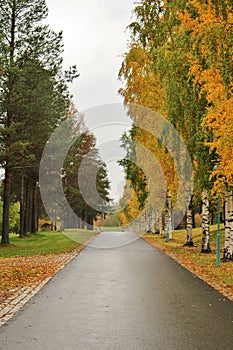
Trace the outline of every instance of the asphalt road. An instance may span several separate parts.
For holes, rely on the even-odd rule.
[[[216,291],[184,269],[171,259],[155,249],[141,239],[135,240],[136,236],[129,233],[103,233],[97,237],[92,246],[87,248],[64,269],[58,273],[38,295],[3,327],[0,332],[0,350],[30,350],[34,349],[45,350],[155,350],[198,350],[233,350],[233,303],[226,299]]]

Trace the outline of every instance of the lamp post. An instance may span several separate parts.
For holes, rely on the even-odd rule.
[[[221,245],[221,240],[220,223],[220,218],[221,204],[220,193],[218,190],[218,203],[217,210],[218,214],[217,215],[218,221],[218,225],[216,241],[216,266],[219,267],[220,267],[220,263]],[[219,167],[219,164],[216,164],[214,167],[215,172]],[[217,175],[218,177],[220,176],[218,175]]]
[[[165,232],[165,241],[168,242],[170,238],[171,240],[172,238],[172,230],[171,219],[172,215],[171,210],[171,193],[169,190],[167,197],[167,222]]]
[[[171,192],[169,190],[168,197],[168,231],[169,239],[172,239],[172,214],[171,210],[172,200]]]
[[[218,226],[216,242],[216,266],[219,267],[220,265],[220,248],[221,250],[220,240],[221,236],[220,231],[220,194],[218,194]]]
[[[167,219],[165,230],[165,241],[168,242],[171,237],[171,195],[170,190],[167,195],[167,204],[166,219]]]
[[[165,234],[165,241],[168,242],[169,238],[169,231],[168,224],[166,225]]]

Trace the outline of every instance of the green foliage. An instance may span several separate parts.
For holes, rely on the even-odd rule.
[[[121,221],[119,216],[119,212],[116,212],[109,214],[105,220],[104,222],[104,226],[109,228],[110,231],[112,226],[114,228],[121,226]]]
[[[9,206],[12,188],[18,198],[21,178],[25,177],[27,185],[26,197],[34,196],[28,192],[33,192],[38,179],[38,168],[44,147],[52,131],[67,117],[70,101],[70,97],[67,83],[71,81],[78,76],[76,66],[72,67],[63,73],[62,68],[63,53],[62,32],[56,33],[43,23],[48,13],[48,9],[44,0],[0,0],[0,107],[0,122],[1,126],[0,135],[0,163],[5,169],[5,183],[4,194],[2,242],[9,243]],[[21,203],[26,214],[29,204],[28,199],[24,198],[25,203]],[[25,228],[21,226],[22,234],[34,228]],[[35,215],[35,207],[28,210]],[[31,222],[35,222],[35,218],[32,218]]]
[[[10,232],[17,234],[19,233],[20,227],[20,206],[19,202],[15,202],[17,203],[13,203],[10,205],[9,220],[9,226]],[[2,224],[2,219],[3,203],[4,202],[0,201],[0,227]]]
[[[82,134],[82,143],[78,139],[69,151],[64,164],[64,169],[65,177],[63,181],[65,195],[67,200],[78,217],[89,224],[92,225],[94,219],[99,212],[104,213],[107,208],[106,207],[105,203],[110,201],[109,193],[110,185],[107,174],[106,166],[99,157],[99,153],[95,147],[95,137],[88,132]],[[88,161],[86,162],[85,173],[82,177],[82,185],[87,188],[91,188],[93,185],[92,180],[90,175],[93,171],[93,169],[98,169],[96,176],[96,186],[95,188],[99,195],[98,203],[92,202],[89,205],[83,197],[79,187],[78,175],[82,159],[86,154]],[[94,207],[98,207],[103,209],[98,211]]]
[[[126,179],[130,181],[136,194],[139,204],[139,209],[142,209],[144,206],[148,197],[147,180],[145,175],[142,169],[137,165],[136,146],[135,142],[137,133],[137,128],[133,126],[129,132],[122,135],[121,140],[121,147],[125,148],[126,153],[126,157],[118,162],[124,168],[126,175]]]
[[[189,73],[193,63],[190,59],[190,53],[193,49],[193,41],[190,30],[183,28],[180,18],[180,14],[184,13],[188,8],[194,18],[198,15],[190,2],[173,0],[169,1],[155,1],[141,0],[135,7],[134,12],[137,20],[129,25],[132,35],[132,45],[144,47],[151,59],[150,70],[144,69],[144,74],[147,76],[153,72],[155,78],[161,85],[164,90],[164,101],[162,110],[159,111],[172,123],[184,140],[186,144],[193,163],[195,174],[195,196],[200,198],[200,194],[203,189],[209,189],[213,186],[210,178],[216,158],[215,152],[210,153],[209,147],[205,143],[206,139],[202,128],[202,124],[208,109],[208,103],[205,94],[201,94],[199,86],[195,83],[194,77]],[[137,58],[134,58],[124,77],[126,81],[124,92],[123,97],[127,96],[127,102],[132,100],[143,101],[140,97],[145,92],[140,90],[132,91],[130,89],[132,82],[132,72]],[[124,160],[120,162],[124,167],[128,178],[134,181],[134,178],[141,180],[141,186],[133,186],[140,202],[140,191],[143,185],[146,190],[146,178],[138,176],[139,172],[129,161]],[[123,145],[127,152],[133,154],[136,160],[136,152],[132,141],[136,139],[133,133],[130,135],[123,135]],[[130,49],[122,66],[126,65],[132,54]],[[179,143],[174,145],[179,157]],[[166,145],[166,137],[170,137],[164,130],[164,142]],[[147,197],[143,196],[143,202]],[[148,95],[152,92],[147,91]],[[138,86],[138,80],[135,80]],[[182,159],[182,155],[178,158]],[[120,72],[122,74],[122,68]]]

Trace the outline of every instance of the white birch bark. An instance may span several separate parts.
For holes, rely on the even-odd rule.
[[[193,242],[192,233],[193,223],[192,208],[191,204],[192,200],[192,197],[191,199],[190,196],[187,199],[187,204],[186,221],[186,241],[185,246],[194,246]]]
[[[206,190],[205,189],[202,193],[202,248],[201,252],[203,253],[207,253],[211,252],[210,245],[210,223],[209,204],[208,191]]]
[[[223,259],[226,260],[233,260],[233,192],[226,189],[225,194],[225,238],[224,255]]]
[[[152,231],[152,214],[150,206],[147,211],[147,233],[151,233]]]
[[[160,234],[161,236],[162,232],[162,213],[159,213],[159,212],[156,208],[155,221],[156,234]]]
[[[140,232],[144,232],[144,234],[147,230],[146,214],[146,210],[145,212],[144,210],[140,217],[137,221],[138,222],[139,230]]]
[[[162,235],[163,227],[163,219],[162,212],[159,218],[159,227],[158,225],[159,229],[159,234]]]
[[[193,225],[192,214],[192,210],[190,209],[187,210],[186,228],[186,241],[185,245],[189,246],[193,246],[192,231]]]
[[[156,219],[155,212],[153,208],[151,210],[151,229],[152,233],[155,233]]]

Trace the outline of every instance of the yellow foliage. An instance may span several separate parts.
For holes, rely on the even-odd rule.
[[[127,179],[126,185],[124,191],[123,199],[125,208],[119,213],[119,217],[123,226],[125,226],[129,224],[139,216],[140,212],[139,207],[139,203],[135,192],[134,191],[130,181],[128,180]]]
[[[120,78],[125,80],[125,87],[119,90],[120,94],[124,97],[124,104],[134,104],[148,108],[147,121],[144,120],[144,111],[141,117],[139,112],[138,114],[139,109],[137,109],[136,117],[139,124],[144,126],[147,122],[146,129],[151,130],[151,134],[141,128],[137,128],[137,132],[135,140],[138,146],[136,148],[137,164],[143,168],[144,173],[149,176],[147,178],[150,195],[150,200],[153,198],[151,205],[155,208],[161,205],[161,201],[165,194],[161,190],[165,188],[171,190],[174,199],[176,198],[178,183],[176,169],[172,157],[166,149],[166,147],[160,143],[156,137],[157,122],[154,111],[149,115],[149,109],[157,112],[164,109],[165,93],[159,82],[159,75],[153,69],[153,62],[149,52],[137,43],[133,43],[123,63],[119,74]],[[140,213],[139,209],[139,203],[136,194],[134,193],[131,200],[128,204],[127,210],[123,211],[120,215],[123,224],[127,224],[133,219],[137,218]],[[155,157],[159,166],[162,170],[162,174],[157,169],[153,169],[146,150],[149,150],[151,154]],[[125,189],[124,197],[128,195],[129,189],[129,183]],[[134,120],[134,112],[130,115]]]
[[[137,43],[133,43],[123,63],[120,71],[119,76],[122,80],[126,79],[126,86],[118,91],[124,98],[124,104],[136,104],[145,107],[150,108],[157,111],[163,107],[164,97],[164,92],[160,85],[159,81],[152,69],[152,60],[148,51],[143,48]]]
[[[233,186],[233,181],[232,177],[233,173],[233,100],[232,83],[225,84],[223,77],[223,70],[226,49],[230,49],[232,53],[232,40],[229,36],[233,24],[232,5],[227,1],[229,11],[224,15],[222,14],[219,3],[219,11],[216,11],[211,0],[206,1],[204,6],[203,1],[197,0],[191,0],[190,3],[195,9],[198,14],[196,19],[191,18],[191,15],[186,11],[179,16],[183,29],[191,31],[193,52],[188,57],[191,63],[190,75],[194,77],[195,84],[199,87],[200,93],[205,95],[210,107],[209,107],[206,115],[203,121],[202,126],[206,136],[206,144],[208,144],[211,152],[215,150],[219,157],[219,168],[211,175],[216,177],[218,184],[222,184],[226,181],[228,185]],[[220,180],[224,177],[224,181]]]

